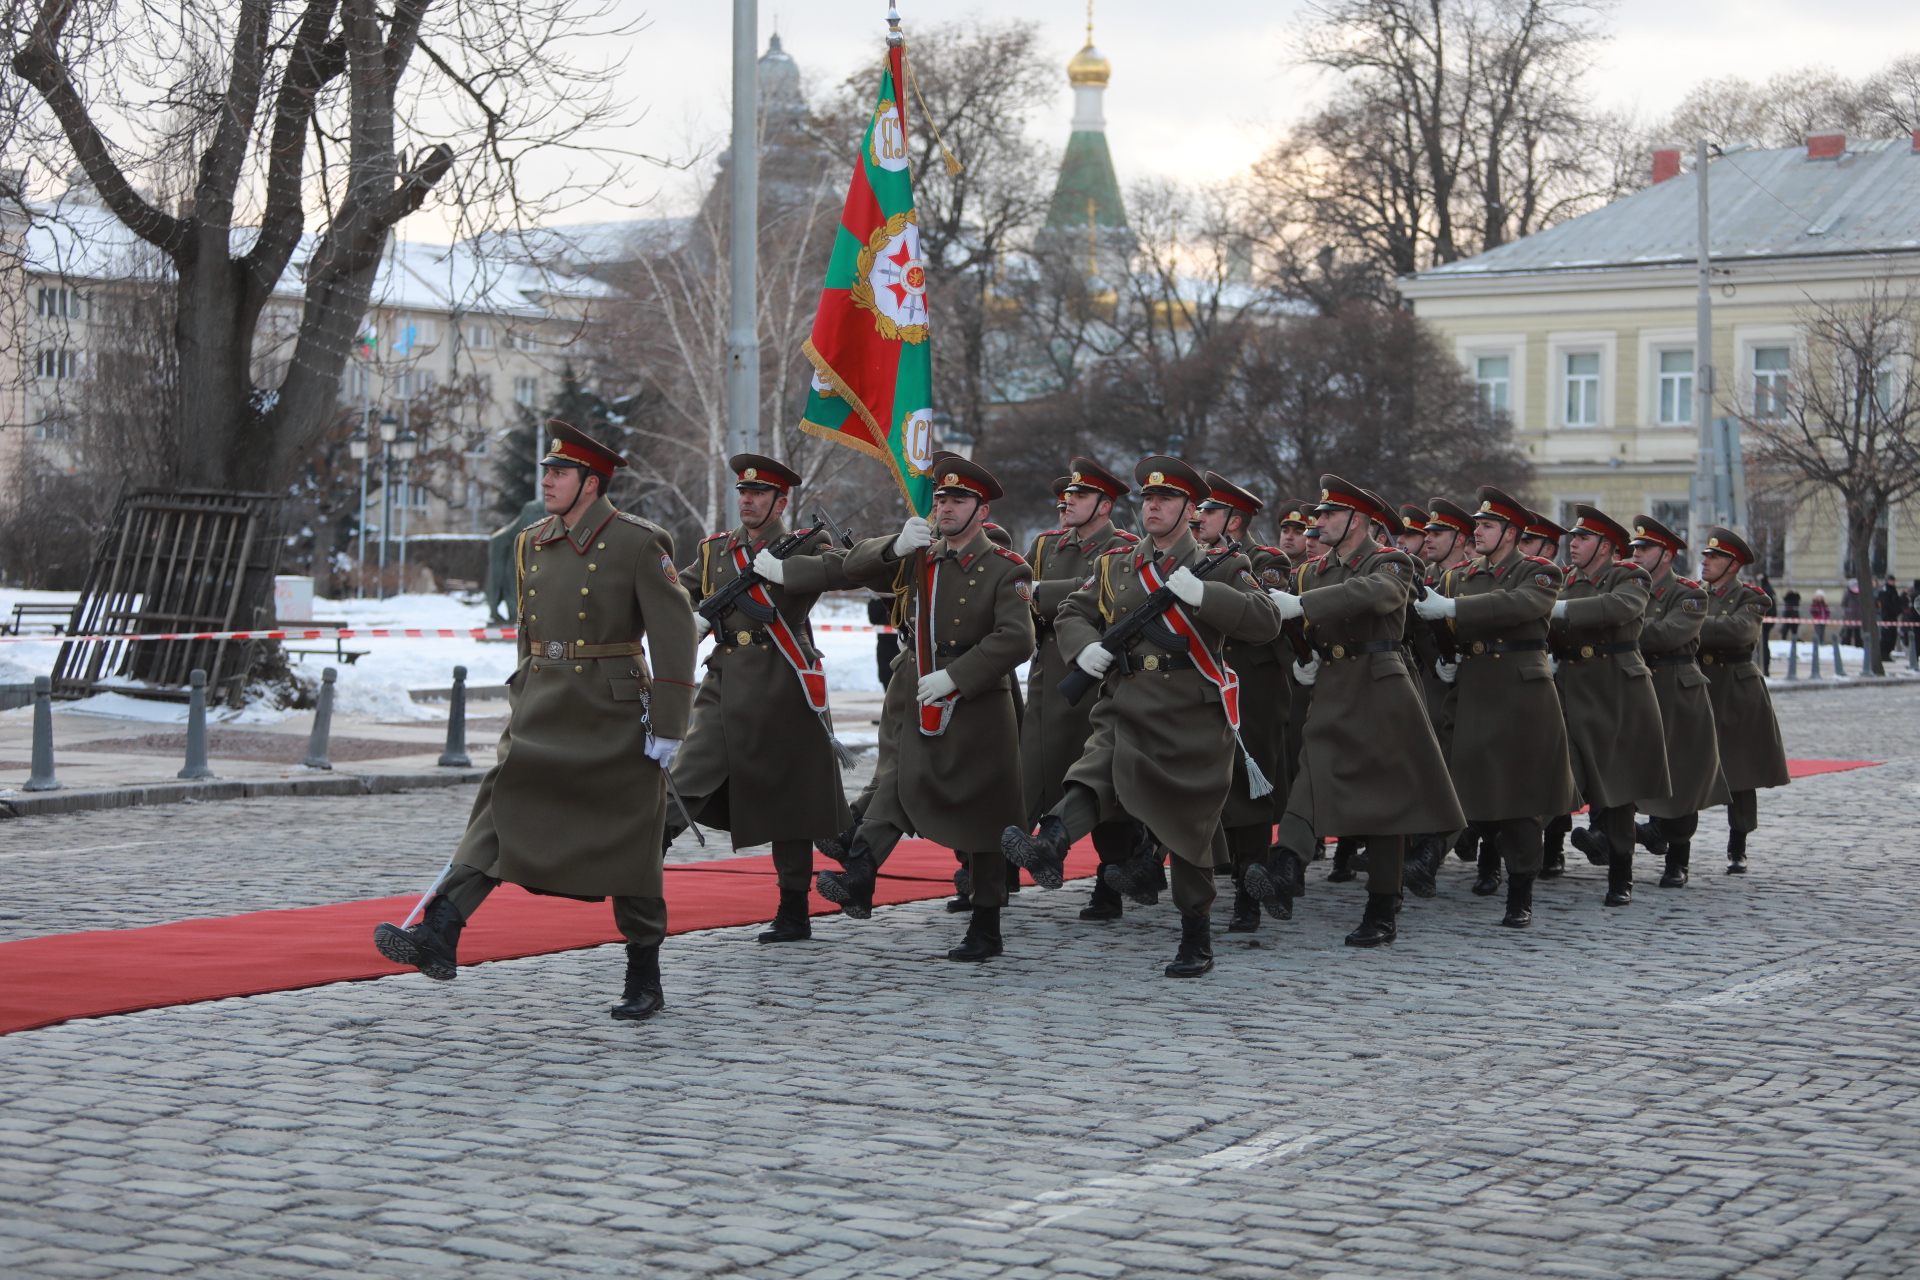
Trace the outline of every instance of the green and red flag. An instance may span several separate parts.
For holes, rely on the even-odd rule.
[[[801,430],[854,447],[887,465],[916,514],[930,512],[932,450],[930,328],[925,264],[922,260],[909,161],[903,44],[888,49],[887,65],[852,177],[810,339],[801,348],[815,370]]]

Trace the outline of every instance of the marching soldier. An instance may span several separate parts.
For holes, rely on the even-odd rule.
[[[1702,581],[1707,594],[1707,615],[1701,630],[1700,661],[1709,679],[1723,773],[1728,791],[1728,874],[1746,874],[1746,838],[1757,826],[1757,788],[1784,786],[1791,780],[1771,699],[1754,656],[1771,598],[1758,587],[1740,580],[1740,571],[1755,560],[1751,546],[1728,528],[1710,528],[1701,559]]]
[[[807,622],[820,591],[848,587],[837,555],[824,529],[774,554],[788,534],[783,518],[798,473],[772,458],[740,453],[727,463],[735,475],[741,525],[702,540],[695,560],[680,571],[696,609],[749,571],[765,581],[743,593],[717,623],[697,615],[696,632],[718,631],[695,702],[691,729],[672,774],[688,812],[674,814],[667,827],[669,841],[691,821],[732,832],[736,849],[771,842],[780,907],[760,943],[798,941],[811,937],[807,897],[813,879],[813,841],[846,827],[849,817],[827,716],[826,677]]]
[[[1430,592],[1437,589],[1441,577],[1447,570],[1466,566],[1472,558],[1472,518],[1461,505],[1437,496],[1431,500],[1421,556],[1426,565],[1424,584]],[[1462,861],[1475,861],[1482,841],[1478,831],[1470,827],[1462,831],[1442,833],[1438,849],[1418,839],[1409,848],[1409,887],[1419,896],[1426,896],[1431,879],[1444,862],[1447,847],[1452,844]],[[1441,678],[1438,660],[1433,663],[1423,665],[1419,675],[1430,719],[1444,754],[1450,749],[1451,724],[1446,712],[1452,685]],[[1452,652],[1451,622],[1427,623],[1438,647],[1443,634]]]
[[[1543,860],[1543,816],[1570,812],[1577,804],[1564,720],[1547,653],[1548,619],[1559,592],[1562,574],[1549,560],[1523,556],[1516,545],[1528,519],[1526,509],[1496,487],[1482,486],[1474,522],[1474,547],[1479,554],[1467,568],[1446,571],[1437,590],[1414,604],[1422,618],[1452,617],[1460,649],[1460,662],[1442,673],[1454,682],[1448,711],[1453,725],[1447,763],[1467,821],[1492,829],[1496,851],[1506,866],[1508,890],[1504,925],[1524,928],[1532,922],[1532,887]],[[1473,890],[1485,897],[1498,889],[1484,874]]]
[[[1538,512],[1530,510],[1518,546],[1522,554],[1557,561],[1568,531]],[[1559,878],[1565,871],[1565,844],[1573,825],[1572,814],[1560,814],[1547,819],[1544,829],[1542,866],[1539,875],[1541,879]],[[1480,841],[1479,866],[1482,878],[1498,876],[1498,856],[1489,837]],[[1563,714],[1565,708],[1563,689]],[[1598,865],[1606,865],[1604,859]]]
[[[1000,830],[1023,819],[1013,672],[1034,652],[1031,571],[1019,554],[993,544],[984,528],[990,502],[1004,493],[996,479],[979,464],[952,455],[936,458],[933,520],[910,517],[899,534],[860,542],[846,557],[844,571],[856,584],[887,591],[902,583],[911,638],[889,681],[875,785],[839,871],[822,871],[815,881],[819,893],[858,920],[870,917],[877,872],[900,839],[910,832],[951,848],[964,863],[972,906],[967,934],[947,955],[959,961],[984,961],[1003,953],[1000,912],[1007,900],[1006,863],[998,847]]]
[[[1395,540],[1400,549],[1424,568],[1424,552],[1428,522],[1428,512],[1415,504],[1400,504],[1399,513],[1402,534]]]
[[[1294,576],[1304,591],[1270,593],[1282,617],[1310,622],[1316,655],[1310,663],[1294,665],[1297,679],[1313,688],[1301,764],[1281,822],[1280,855],[1248,870],[1247,888],[1280,918],[1288,918],[1312,851],[1326,835],[1364,837],[1368,851],[1368,899],[1360,925],[1345,937],[1347,945],[1370,948],[1395,940],[1407,837],[1465,824],[1402,647],[1405,607],[1414,588],[1415,566],[1405,553],[1376,543],[1369,523],[1381,513],[1377,501],[1335,475],[1325,475],[1316,515],[1326,555]]]
[[[1564,541],[1569,535],[1569,531],[1538,512],[1529,510],[1526,523],[1518,546],[1522,555],[1556,561],[1559,555]]]
[[[1092,580],[1061,606],[1056,623],[1061,647],[1088,676],[1107,681],[1092,715],[1094,730],[1084,754],[1067,774],[1064,798],[1039,819],[1037,835],[1010,824],[1001,835],[1006,856],[1046,887],[1058,887],[1068,847],[1098,823],[1126,811],[1174,855],[1170,887],[1182,920],[1182,943],[1168,977],[1197,977],[1213,968],[1209,915],[1215,892],[1212,868],[1227,861],[1220,821],[1232,786],[1239,698],[1238,678],[1219,656],[1226,637],[1255,644],[1273,639],[1280,629],[1277,613],[1254,579],[1245,556],[1212,562],[1187,529],[1190,511],[1209,491],[1200,473],[1180,459],[1153,455],[1136,464],[1146,542],[1103,554]],[[1140,607],[1163,585],[1175,601],[1119,654],[1101,642],[1105,631]],[[1111,867],[1105,875],[1118,880],[1123,868]]]
[[[484,779],[452,866],[437,885],[420,922],[405,930],[385,923],[375,930],[375,944],[386,958],[444,980],[456,976],[458,938],[466,922],[499,882],[516,883],[535,893],[597,901],[612,896],[614,922],[627,942],[627,974],[614,1019],[643,1020],[664,1007],[657,955],[667,927],[663,882],[666,773],[685,734],[691,706],[696,643],[690,607],[674,566],[671,534],[648,520],[615,509],[603,494],[622,456],[566,423],[554,421],[540,487],[548,518],[519,534],[514,555],[518,586],[519,664],[509,682],[512,709],[496,763]]]
[[[1656,856],[1666,860],[1661,887],[1684,887],[1689,875],[1691,841],[1697,829],[1699,811],[1727,801],[1708,678],[1699,665],[1700,631],[1707,613],[1707,594],[1698,582],[1675,576],[1672,566],[1687,547],[1683,539],[1662,523],[1643,513],[1634,517],[1631,551],[1634,562],[1649,573],[1651,598],[1638,640],[1660,708],[1671,792],[1665,798],[1639,797],[1636,805],[1648,818],[1637,826],[1637,838]]]
[[[1580,503],[1568,541],[1569,574],[1553,608],[1550,632],[1575,781],[1591,815],[1587,828],[1572,831],[1572,841],[1594,864],[1608,867],[1607,905],[1621,906],[1632,900],[1635,801],[1663,797],[1669,789],[1664,733],[1651,675],[1640,654],[1641,623],[1650,599],[1651,578],[1643,568],[1620,556],[1631,540],[1625,529],[1596,508]]]
[[[1280,778],[1288,694],[1279,641],[1249,642],[1229,637],[1223,642],[1222,655],[1240,679],[1241,740],[1265,779]],[[1245,872],[1253,863],[1266,861],[1282,795],[1272,789],[1253,796],[1244,758],[1236,756],[1232,789],[1222,816],[1236,891],[1227,932],[1257,931],[1261,907],[1244,887]],[[1231,542],[1244,542],[1253,517],[1264,508],[1264,503],[1252,493],[1209,470],[1203,477],[1210,490],[1193,523],[1196,540],[1210,552]],[[1263,589],[1279,589],[1287,583],[1290,563],[1279,547],[1242,546],[1254,577]]]
[[[1061,527],[1036,536],[1027,558],[1033,572],[1032,605],[1038,648],[1030,667],[1027,710],[1022,723],[1020,749],[1023,789],[1029,826],[1063,797],[1065,775],[1082,754],[1091,731],[1092,698],[1083,698],[1077,706],[1068,703],[1057,687],[1072,669],[1071,654],[1062,653],[1055,628],[1059,606],[1089,579],[1100,556],[1113,549],[1131,547],[1139,538],[1112,526],[1113,502],[1129,493],[1129,486],[1090,458],[1076,457],[1060,488]],[[1080,913],[1083,920],[1112,920],[1123,913],[1123,897],[1103,879],[1104,866],[1125,860],[1136,842],[1133,822],[1124,818],[1098,824],[1090,834],[1101,863],[1089,903]]]
[[[1313,519],[1310,513],[1311,504],[1299,499],[1289,498],[1277,504],[1276,519],[1278,529],[1277,546],[1289,560],[1288,581],[1305,565],[1319,544],[1306,535]],[[1289,788],[1297,772],[1302,744],[1302,732],[1311,696],[1311,687],[1300,685],[1293,675],[1291,662],[1282,662],[1282,668],[1287,687],[1287,701],[1283,751],[1283,771],[1285,782]]]

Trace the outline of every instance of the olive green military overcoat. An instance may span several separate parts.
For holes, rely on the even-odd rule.
[[[1636,797],[1640,812],[1661,818],[1681,818],[1729,800],[1721,767],[1708,679],[1698,663],[1699,632],[1706,615],[1706,595],[1699,582],[1674,576],[1670,565],[1651,585],[1650,598],[1639,638],[1643,658],[1649,667],[1661,715],[1668,766],[1670,794],[1663,798]]]
[[[664,772],[644,754],[649,713],[654,735],[684,740],[694,693],[695,642],[691,608],[677,576],[671,535],[650,521],[619,511],[603,497],[569,530],[554,516],[520,533],[516,552],[520,663],[509,681],[510,721],[500,740],[497,763],[484,778],[456,861],[529,889],[574,896],[663,897],[662,838],[668,802]],[[651,664],[638,652],[643,638]]]
[[[1757,587],[1731,576],[1716,588],[1706,588],[1706,615],[1700,633],[1700,660],[1709,680],[1722,769],[1728,790],[1734,792],[1787,785],[1790,780],[1782,739],[1765,681],[1753,655],[1761,636],[1762,620],[1769,606],[1769,597]]]
[[[1482,556],[1442,574],[1440,592],[1458,599],[1454,625],[1462,657],[1445,713],[1452,725],[1447,764],[1467,821],[1491,821],[1567,814],[1581,804],[1571,768],[1565,721],[1545,646],[1549,616],[1561,583],[1561,571],[1549,561],[1512,550],[1496,565]]]
[[[1232,781],[1237,748],[1219,691],[1193,666],[1169,670],[1165,660],[1174,650],[1142,637],[1131,646],[1128,658],[1155,668],[1132,671],[1123,657],[1108,670],[1092,715],[1093,733],[1082,756],[1067,774],[1067,782],[1085,784],[1097,794],[1103,821],[1124,812],[1145,824],[1162,844],[1193,865],[1208,867],[1225,854],[1225,841],[1213,844]],[[1140,570],[1153,553],[1145,542],[1135,547],[1111,550],[1099,559],[1092,583],[1071,595],[1059,610],[1057,626],[1062,651],[1074,656],[1149,597]],[[1273,639],[1279,632],[1279,612],[1254,579],[1247,559],[1236,552],[1228,564],[1215,568],[1204,581],[1201,605],[1186,610],[1204,644],[1218,658],[1225,636],[1256,643]],[[1199,565],[1206,553],[1185,530],[1160,556],[1163,576]]]
[[[1139,539],[1109,524],[1097,534],[1084,538],[1079,530],[1050,530],[1035,537],[1027,557],[1035,576],[1032,587],[1037,649],[1029,668],[1026,711],[1021,723],[1020,749],[1023,787],[1029,827],[1062,798],[1065,772],[1080,758],[1091,731],[1090,717],[1096,699],[1090,696],[1070,706],[1056,688],[1071,670],[1071,655],[1063,654],[1054,629],[1059,606],[1089,579],[1099,556],[1111,548],[1132,546]]]
[[[694,706],[689,736],[673,764],[677,790],[697,806],[691,818],[700,824],[730,831],[736,848],[774,841],[824,837],[844,829],[851,820],[828,728],[809,703],[795,669],[774,644],[764,625],[735,608],[718,625]],[[844,578],[827,534],[820,532],[801,545],[784,562],[787,582],[764,587],[809,660],[817,658],[808,619],[820,590]],[[738,577],[734,548],[743,549],[749,561],[768,544],[787,535],[784,523],[777,519],[750,540],[742,526],[704,539],[693,562],[680,571],[694,606]]]
[[[1025,821],[1020,772],[1019,729],[1013,703],[1015,672],[1034,650],[1031,571],[1019,554],[996,547],[982,531],[958,549],[948,549],[942,540],[896,559],[893,534],[859,543],[846,555],[845,573],[855,584],[886,592],[906,583],[906,619],[916,621],[927,563],[937,561],[939,572],[932,613],[935,667],[950,672],[960,694],[944,733],[931,737],[920,730],[914,637],[902,630],[902,652],[889,680],[883,712],[889,731],[883,732],[874,793],[863,818],[883,821],[955,850],[974,853],[998,849],[1002,831]]]
[[[1416,834],[1456,830],[1466,824],[1402,642],[1416,568],[1411,556],[1369,540],[1347,556],[1331,553],[1295,571],[1300,599],[1320,665],[1305,723],[1300,768],[1286,806],[1288,817],[1308,824],[1316,837]]]
[[[1274,789],[1262,797],[1252,796],[1244,757],[1236,751],[1232,785],[1221,821],[1228,828],[1274,824],[1285,807],[1289,787],[1284,759],[1290,698],[1291,650],[1283,638],[1249,642],[1230,636],[1224,639],[1223,656],[1240,677],[1241,736],[1244,746]],[[1284,552],[1274,547],[1252,545],[1245,548],[1253,576],[1262,589],[1285,589],[1292,564]]]
[[[1658,697],[1638,647],[1642,621],[1650,596],[1650,578],[1645,570],[1629,561],[1614,561],[1591,573],[1569,572],[1559,596],[1566,605],[1566,617],[1552,621],[1549,639],[1559,664],[1557,675],[1576,785],[1587,804],[1607,809],[1667,794],[1668,765]]]

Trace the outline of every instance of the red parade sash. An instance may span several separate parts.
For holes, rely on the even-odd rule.
[[[760,605],[775,609],[773,617],[765,626],[776,647],[796,672],[811,709],[816,712],[825,712],[828,706],[827,685],[823,665],[819,659],[809,662],[799,641],[771,599],[765,583],[761,582],[750,587],[747,594]],[[751,571],[745,546],[735,545],[732,552],[736,568],[743,575]]]
[[[940,561],[929,551],[923,551],[924,570],[916,603],[915,654],[918,674],[923,678],[935,670],[934,617]],[[923,736],[941,736],[946,731],[959,696],[957,690],[929,704],[919,706],[919,729]]]
[[[1237,734],[1240,726],[1238,699],[1240,679],[1234,670],[1220,661],[1205,643],[1195,625],[1185,612],[1184,604],[1176,600],[1163,615],[1171,630],[1189,641],[1189,654],[1196,668],[1220,693],[1229,724]],[[1160,589],[1164,582],[1156,564],[1147,558],[1140,561],[1140,576],[1149,592]]]

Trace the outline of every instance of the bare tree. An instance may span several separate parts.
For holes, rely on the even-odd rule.
[[[253,0],[163,10],[128,0],[8,0],[6,37],[9,65],[33,93],[16,95],[11,145],[58,174],[75,160],[107,209],[134,235],[163,253],[174,279],[173,412],[181,424],[176,471],[180,482],[217,487],[274,487],[291,482],[333,422],[340,374],[368,300],[380,254],[393,228],[437,191],[460,220],[524,219],[541,211],[531,176],[543,151],[569,151],[590,185],[608,172],[578,152],[588,131],[615,118],[608,71],[574,62],[569,51],[612,7],[584,10],[563,0],[482,0],[451,6],[408,0],[384,8],[368,0]],[[257,383],[252,346],[263,307],[302,247],[303,312],[291,359],[278,386]],[[192,177],[176,191],[142,191],[141,181],[184,171]]]
[[[1860,606],[1868,673],[1881,674],[1871,552],[1876,534],[1889,513],[1920,494],[1920,295],[1910,286],[1877,281],[1857,300],[1809,304],[1797,319],[1805,338],[1787,388],[1774,388],[1742,407],[1742,427],[1753,444],[1753,466],[1773,478],[1773,489],[1796,498],[1823,497],[1840,505],[1848,550],[1861,583]]]

